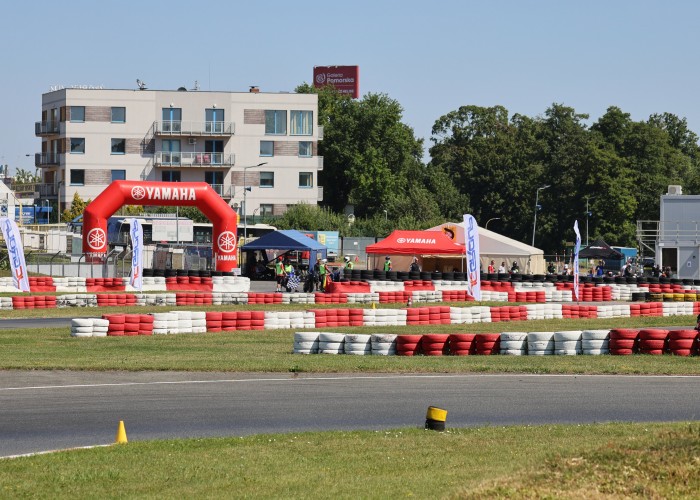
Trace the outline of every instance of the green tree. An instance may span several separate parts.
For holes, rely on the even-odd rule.
[[[41,180],[40,176],[32,173],[23,169],[19,168],[16,173],[14,177],[14,181],[18,184],[28,184],[39,183]]]
[[[75,192],[70,207],[70,208],[63,211],[61,219],[64,222],[70,222],[76,218],[84,213],[86,206],[90,203],[91,199],[86,202],[81,198],[77,192]]]

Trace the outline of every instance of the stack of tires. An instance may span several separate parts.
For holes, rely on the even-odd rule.
[[[293,352],[296,354],[313,354],[318,353],[319,347],[319,332],[296,332],[294,336],[294,348]]]
[[[422,336],[421,347],[423,354],[427,356],[441,356],[448,353],[448,343],[449,334],[426,334]]]
[[[528,346],[527,341],[527,332],[502,332],[500,335],[500,354],[505,355],[526,355]]]
[[[493,334],[485,333],[475,335],[473,343],[473,349],[476,354],[481,355],[486,355],[499,354],[500,350],[500,334],[498,333]]]
[[[639,330],[627,329],[614,329],[610,331],[609,342],[609,353],[612,355],[632,355],[636,346],[637,338],[639,334]]]
[[[448,341],[449,350],[451,354],[460,356],[469,355],[472,351],[475,334],[450,334]]]
[[[644,329],[639,332],[637,347],[638,352],[642,354],[662,355],[666,347],[666,341],[669,334],[669,330],[657,329]]]
[[[610,332],[607,330],[584,330],[582,333],[582,340],[581,342],[582,354],[587,355],[600,355],[609,353],[609,336]]]
[[[670,354],[681,356],[690,356],[696,346],[698,334],[697,330],[674,330],[669,332],[667,349]]]
[[[399,335],[396,339],[396,350],[398,355],[403,356],[414,356],[420,353],[420,348],[422,339],[422,335]]]
[[[554,354],[559,355],[577,355],[581,353],[582,347],[581,348],[582,331],[559,331],[554,333],[553,340],[554,338]]]
[[[395,355],[397,351],[396,345],[397,345],[396,339],[398,335],[392,334],[373,334],[371,337],[372,355]]]
[[[554,332],[528,332],[527,337],[527,347],[528,355],[538,356],[549,355],[553,355],[555,347],[554,336]]]
[[[337,333],[321,332],[319,335],[319,341],[318,352],[321,354],[343,354],[344,352],[345,334]]]
[[[356,355],[371,355],[372,353],[371,335],[367,334],[346,334],[345,339],[344,350],[345,354]]]

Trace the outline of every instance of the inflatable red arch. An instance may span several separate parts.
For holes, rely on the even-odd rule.
[[[107,251],[107,219],[124,205],[189,206],[197,206],[213,225],[213,257],[216,270],[229,272],[238,267],[237,258],[237,237],[238,215],[207,183],[198,182],[114,181],[86,207],[83,217],[83,252],[91,260],[104,257]]]

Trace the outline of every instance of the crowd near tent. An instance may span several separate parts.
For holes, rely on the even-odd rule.
[[[267,234],[241,247],[241,252],[264,251],[268,257],[285,253],[289,251],[294,251],[309,252],[311,259],[311,264],[315,263],[316,257],[327,258],[327,248],[317,241],[304,235],[300,232],[295,230],[278,230]]]
[[[491,260],[494,260],[497,270],[501,262],[505,262],[508,271],[511,267],[513,262],[517,261],[521,273],[542,274],[546,273],[546,266],[543,250],[531,246],[489,230],[479,227],[479,235],[480,257],[482,269],[485,273]],[[428,231],[443,233],[454,242],[464,245],[464,222],[452,223],[448,222],[429,229]],[[433,259],[436,267],[441,267],[440,271],[449,271],[455,269],[461,270],[461,264],[454,258],[444,259]]]
[[[367,267],[381,269],[384,261],[384,256],[391,256],[394,270],[408,270],[413,257],[418,257],[421,268],[426,271],[436,270],[429,267],[426,268],[426,263],[435,256],[452,256],[457,261],[464,261],[465,248],[442,233],[431,231],[418,231],[396,230],[383,240],[367,247],[366,252],[373,255],[381,255],[381,257],[375,257],[373,262]],[[456,267],[460,271],[463,267],[463,262]]]

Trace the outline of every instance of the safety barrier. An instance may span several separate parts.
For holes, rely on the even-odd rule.
[[[700,336],[696,330],[670,330],[652,329],[632,330],[617,329],[613,330],[593,330],[545,332],[511,332],[491,333],[402,335],[386,334],[361,335],[326,332],[295,332],[293,353],[311,354],[315,353],[350,354],[397,354],[403,356],[425,355],[430,356],[457,355],[528,355],[535,356],[558,355],[626,355],[635,353],[656,355],[667,354],[682,356],[700,355]]]

